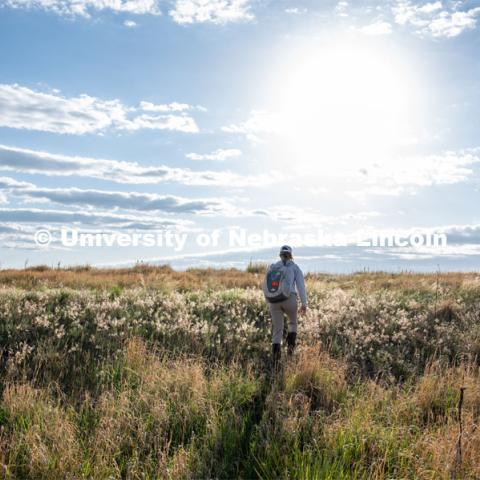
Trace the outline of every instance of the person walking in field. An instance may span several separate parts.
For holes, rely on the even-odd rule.
[[[302,315],[306,313],[307,307],[307,298],[303,273],[297,264],[293,262],[292,247],[285,245],[280,248],[280,261],[271,264],[266,273],[263,288],[265,297],[269,305],[270,313],[272,320],[272,354],[274,367],[277,367],[281,356],[281,345],[283,336],[284,320],[284,313],[288,318],[287,353],[290,357],[293,353],[295,348],[297,332],[297,327],[298,305],[297,294],[300,298],[301,305],[300,312]]]

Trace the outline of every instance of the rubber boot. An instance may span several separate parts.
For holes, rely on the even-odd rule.
[[[287,337],[287,356],[290,357],[293,355],[295,347],[297,333],[295,332],[288,332]]]
[[[272,346],[272,352],[273,368],[275,371],[278,370],[281,356],[281,345],[277,343],[273,343]]]

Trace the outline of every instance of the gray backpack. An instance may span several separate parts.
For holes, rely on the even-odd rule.
[[[265,299],[270,303],[277,303],[288,299],[290,294],[287,278],[287,269],[285,265],[272,264],[267,271],[264,280],[263,288]]]

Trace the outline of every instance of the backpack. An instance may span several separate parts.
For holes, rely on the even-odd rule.
[[[285,300],[289,298],[290,292],[287,280],[287,269],[284,265],[272,264],[267,271],[264,280],[263,288],[265,299],[270,303],[277,303]]]

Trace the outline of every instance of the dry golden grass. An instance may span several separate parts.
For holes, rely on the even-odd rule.
[[[451,479],[453,470],[456,474],[456,478],[464,480],[468,479],[475,480],[480,477],[480,432],[477,427],[478,423],[472,417],[471,413],[467,411],[463,415],[464,434],[462,436],[462,464],[455,468],[456,451],[459,434],[458,422],[453,419],[433,430],[426,430],[413,447],[418,454],[418,471],[424,473],[417,477],[428,479],[432,478]],[[421,467],[426,464],[430,468]],[[435,472],[435,476],[432,476],[431,471]]]
[[[445,368],[434,362],[427,369],[424,375],[419,378],[415,384],[397,403],[396,412],[400,421],[407,424],[415,423],[427,425],[449,420],[456,417],[459,392],[461,387],[465,388],[463,406],[464,412],[469,412],[475,418],[480,417],[480,377],[478,367],[471,365],[462,365],[458,367]]]
[[[197,418],[206,418],[209,413],[207,399],[207,383],[202,362],[189,359],[170,361],[159,359],[140,339],[132,339],[127,343],[123,368],[125,373],[116,390],[106,391],[100,398],[97,405],[98,423],[92,449],[94,453],[93,461],[95,476],[100,478],[107,472],[120,476],[121,468],[111,460],[127,452],[138,451],[140,456],[133,462],[129,463],[128,470],[130,478],[140,478],[144,462],[156,463],[156,457],[165,459],[157,465],[156,472],[159,476],[162,469],[169,470],[165,463],[171,443],[186,443]],[[179,453],[173,463],[173,470],[181,469],[183,456]]]
[[[252,392],[256,391],[254,373],[234,365],[208,368],[201,358],[169,358],[154,351],[142,340],[134,338],[127,341],[122,357],[112,370],[111,384],[95,401],[86,396],[79,411],[73,410],[51,390],[34,388],[24,383],[6,385],[3,394],[2,415],[9,419],[8,428],[0,431],[0,458],[4,471],[0,478],[45,479],[69,478],[183,479],[216,477],[212,472],[230,472],[228,478],[237,478],[239,464],[253,478],[299,478],[438,479],[452,479],[459,429],[456,413],[459,387],[465,387],[463,410],[462,463],[455,468],[456,479],[476,479],[480,474],[480,432],[477,428],[480,409],[480,377],[478,367],[464,365],[447,368],[433,362],[424,375],[410,386],[382,385],[372,379],[349,384],[343,362],[331,358],[317,347],[302,347],[293,360],[286,361],[280,376],[266,379],[269,385],[261,404],[251,403],[245,411],[244,402],[252,402]],[[247,418],[256,422],[251,429],[243,430]],[[257,418],[249,416],[252,408],[260,408]],[[240,447],[248,457],[239,459]],[[260,462],[253,470],[249,462]]]
[[[179,290],[245,288],[260,288],[263,278],[263,274],[254,270],[246,271],[236,269],[192,268],[185,271],[176,271],[167,265],[155,266],[144,264],[128,268],[96,268],[88,266],[65,268],[52,268],[41,266],[22,269],[8,269],[0,270],[0,286],[16,286],[20,288],[37,288],[42,287],[53,288],[62,287],[99,289],[117,287],[127,288],[143,286],[163,290]],[[372,272],[368,271],[343,275],[316,273],[306,274],[306,281],[310,288],[317,291],[333,288],[340,288],[346,290],[358,290],[371,292],[379,289],[426,292],[434,293],[439,289],[455,291],[461,288],[475,290],[480,287],[480,274],[459,272],[441,273],[418,273],[404,272],[400,273]]]
[[[288,395],[302,395],[310,400],[310,408],[314,410],[321,409],[329,413],[334,411],[343,400],[345,396],[347,388],[347,384],[345,376],[345,366],[340,362],[334,360],[324,353],[318,351],[318,347],[311,347],[302,351],[298,359],[295,363],[290,364],[287,373],[287,381],[284,392]]]
[[[31,289],[40,287],[55,288],[59,287],[100,289],[118,287],[128,288],[141,286],[163,290],[179,290],[256,287],[260,285],[260,278],[258,274],[245,272],[234,269],[221,270],[213,269],[193,269],[182,272],[173,270],[167,266],[151,266],[143,265],[130,268],[101,268],[85,267],[53,269],[46,267],[29,268],[22,270],[0,270],[0,285]]]
[[[35,389],[25,383],[17,385],[6,385],[3,394],[3,407],[7,415],[14,420],[14,429],[9,439],[8,452],[5,465],[23,463],[20,469],[24,471],[28,478],[52,478],[55,474],[59,478],[71,478],[79,471],[82,455],[75,424],[67,413],[54,401],[47,391]]]
[[[398,423],[408,428],[418,428],[418,434],[412,447],[418,478],[426,479],[437,478],[445,479],[452,478],[452,471],[456,472],[456,478],[469,479],[477,479],[480,474],[480,435],[477,427],[480,413],[480,377],[478,367],[470,365],[465,365],[449,368],[443,368],[436,363],[429,366],[425,375],[419,378],[414,387],[398,396],[393,405],[393,413]],[[463,433],[461,437],[462,449],[462,464],[455,468],[456,451],[459,434],[458,405],[461,387],[465,388],[462,412]]]

